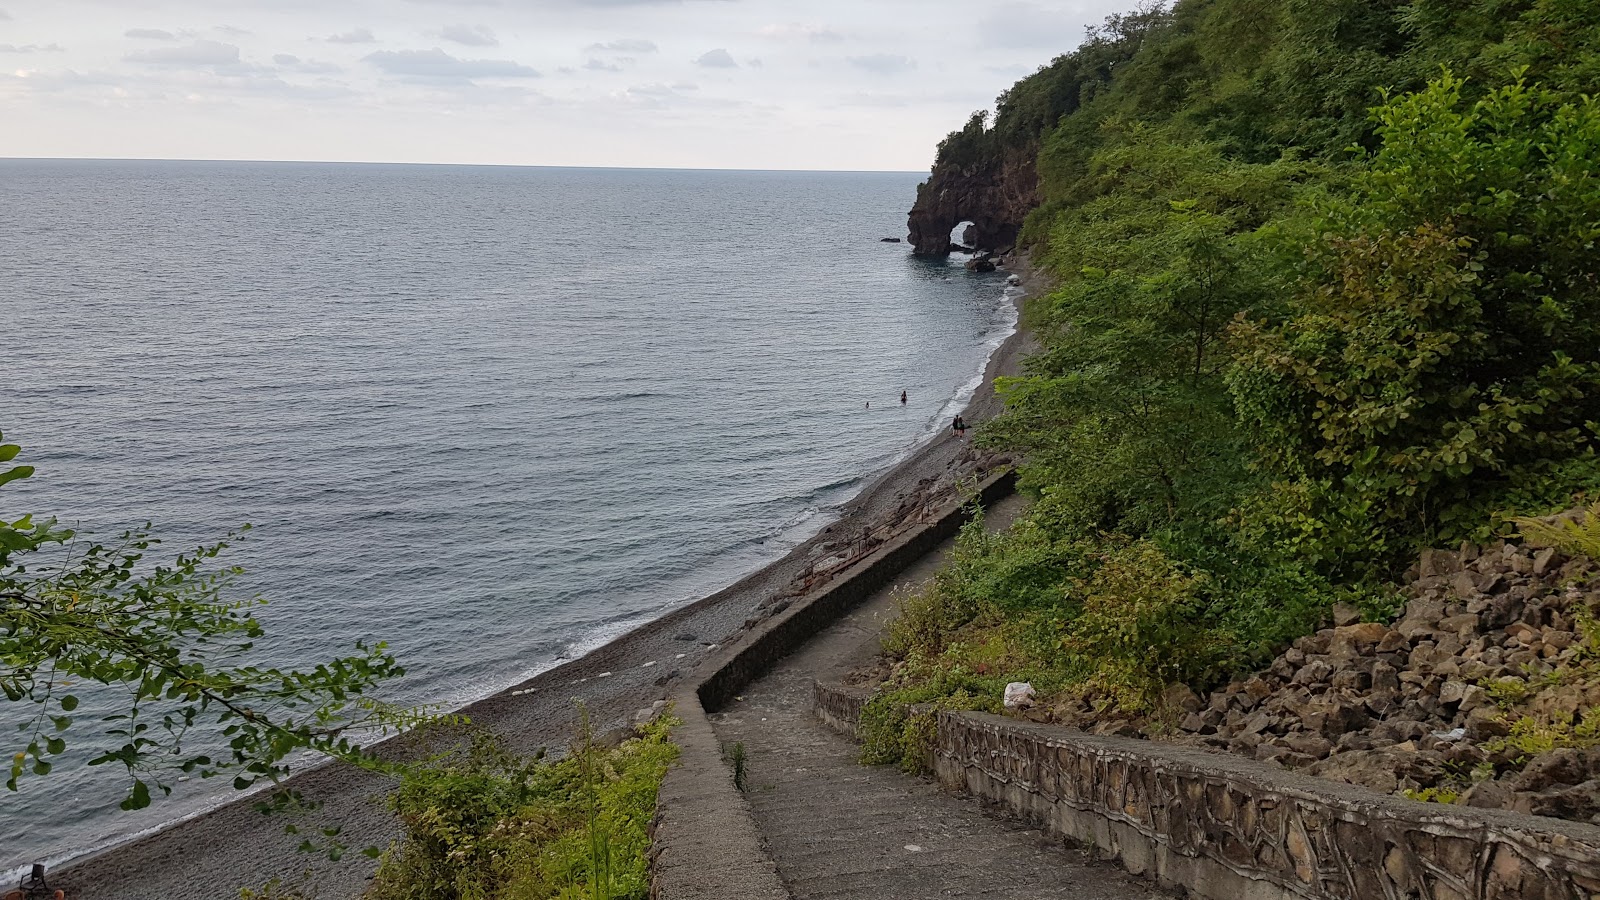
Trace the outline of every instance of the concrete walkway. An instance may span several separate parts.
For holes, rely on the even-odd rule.
[[[817,637],[744,692],[742,699],[710,717],[721,742],[743,742],[747,755],[747,797],[778,872],[795,898],[871,898],[879,900],[967,897],[1016,898],[1020,900],[1142,900],[1169,896],[1040,832],[984,814],[976,802],[942,792],[932,782],[902,774],[892,767],[861,767],[858,746],[817,722],[812,709],[812,681],[834,679],[875,655],[882,629],[895,610],[894,589],[885,589]],[[901,575],[900,590],[932,577],[949,548],[948,544]],[[1014,498],[997,506],[987,517],[992,528],[1008,523],[1020,508]]]

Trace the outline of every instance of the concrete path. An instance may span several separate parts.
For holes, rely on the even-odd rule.
[[[1142,900],[1169,896],[1036,830],[984,814],[976,802],[940,791],[932,782],[902,774],[892,767],[861,767],[858,745],[822,726],[812,711],[812,679],[833,679],[875,655],[882,628],[895,612],[893,588],[885,589],[788,658],[723,711],[710,717],[721,742],[743,742],[747,755],[747,797],[778,872],[796,899],[835,898],[890,900],[967,897],[1012,898],[1019,900]],[[949,549],[948,544],[900,576],[900,590],[930,578]],[[992,528],[1008,523],[1020,507],[1014,497],[989,513]]]

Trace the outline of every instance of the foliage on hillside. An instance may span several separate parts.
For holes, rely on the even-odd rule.
[[[980,437],[987,445],[1026,453],[1022,484],[1038,498],[1022,524],[998,538],[967,534],[952,572],[911,602],[889,645],[901,662],[890,688],[896,698],[993,706],[1003,681],[1029,677],[1041,690],[1149,712],[1173,680],[1202,687],[1263,661],[1346,599],[1376,618],[1393,609],[1392,582],[1420,547],[1509,532],[1508,517],[1541,513],[1600,487],[1600,252],[1600,104],[1600,30],[1579,2],[1549,0],[1186,0],[1121,19],[1005,94],[993,128],[978,119],[940,148],[942,163],[1037,141],[1043,200],[1024,233],[1059,285],[1025,312],[1044,344],[1025,376],[1000,385],[1009,411]],[[1112,51],[1126,54],[1102,70],[1089,65]]]
[[[558,761],[517,757],[502,750],[492,739],[481,735],[469,747],[411,775],[389,801],[405,825],[405,836],[386,853],[368,897],[374,900],[450,900],[457,898],[504,898],[508,900],[618,900],[648,896],[648,831],[661,781],[678,751],[668,737],[677,720],[666,715],[641,728],[637,736],[609,749],[596,744],[585,720],[570,753]]]

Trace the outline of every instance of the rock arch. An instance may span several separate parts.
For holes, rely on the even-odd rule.
[[[951,232],[960,222],[971,221],[977,250],[1002,251],[1015,247],[1025,217],[1037,203],[1038,178],[1033,147],[1028,147],[999,161],[963,169],[942,166],[936,167],[928,181],[919,186],[915,205],[909,215],[908,227],[913,250],[917,255],[941,256],[951,252]]]

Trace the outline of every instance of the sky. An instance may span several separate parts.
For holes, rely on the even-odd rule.
[[[1021,77],[1082,42],[1085,26],[1132,5],[1133,0],[1000,0],[992,3],[916,0],[283,0],[0,0],[0,157],[239,159],[714,168],[926,171],[938,141]]]

